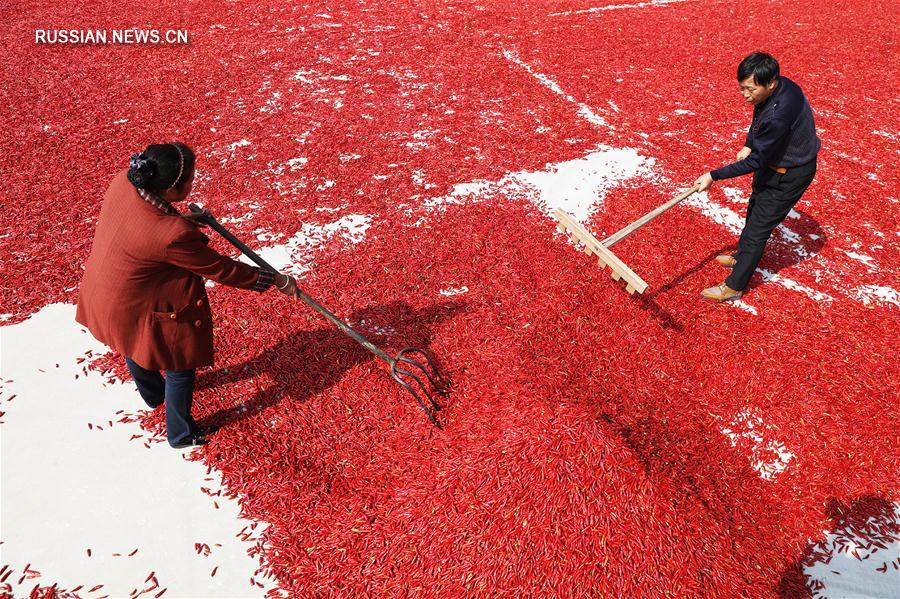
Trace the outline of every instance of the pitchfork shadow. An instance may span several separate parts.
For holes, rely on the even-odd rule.
[[[294,333],[255,357],[241,363],[199,375],[196,389],[209,389],[268,374],[274,384],[241,403],[204,417],[199,425],[224,427],[253,416],[287,397],[297,402],[303,402],[336,384],[352,367],[378,359],[334,326],[327,325],[322,328]],[[409,346],[429,348],[434,326],[464,311],[466,304],[462,302],[450,302],[439,304],[417,311],[406,303],[400,301],[354,311],[346,321],[371,341],[387,351]],[[444,372],[438,356],[431,356],[439,371]]]

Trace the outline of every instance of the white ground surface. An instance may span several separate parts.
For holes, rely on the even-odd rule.
[[[828,563],[818,562],[804,571],[814,581],[821,581],[825,587],[813,595],[817,598],[863,598],[874,597],[888,599],[897,599],[900,595],[900,539],[896,541],[886,549],[877,549],[865,550],[866,541],[862,538],[842,548],[836,544],[836,535],[830,533],[818,548],[823,549],[832,557]],[[893,517],[895,529],[900,522],[900,505],[895,503]],[[857,555],[850,555],[855,550]]]
[[[494,200],[499,196],[524,196],[540,207],[549,215],[557,208],[563,209],[580,222],[585,222],[594,211],[602,210],[606,194],[623,183],[638,177],[649,177],[654,161],[641,155],[633,148],[615,148],[602,145],[580,158],[549,164],[541,171],[521,171],[509,173],[497,181],[479,180],[455,185],[449,194],[427,200],[424,206],[439,212],[442,206],[450,204],[472,203]]]
[[[167,587],[166,597],[258,597],[265,591],[249,584],[259,563],[246,552],[254,544],[235,537],[251,522],[240,518],[237,501],[205,494],[200,488],[219,490],[217,473],[208,474],[202,464],[185,460],[182,451],[171,450],[163,438],[144,447],[149,435],[135,423],[116,422],[125,415],[146,408],[132,384],[109,384],[98,372],[85,375],[76,360],[91,349],[97,356],[108,351],[74,321],[74,305],[50,304],[22,324],[0,327],[0,374],[2,378],[0,448],[0,562],[16,570],[5,582],[12,584],[16,597],[25,595],[37,584],[58,584],[63,588],[105,586],[82,597],[127,597],[132,590],[153,587],[147,576],[154,571],[159,586],[141,596],[150,597]],[[210,555],[198,554],[194,543],[207,543]],[[18,583],[27,565],[38,574]]]

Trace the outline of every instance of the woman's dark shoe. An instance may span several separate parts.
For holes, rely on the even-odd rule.
[[[208,443],[208,441],[204,435],[198,434],[194,434],[175,444],[171,445],[172,448],[177,449],[181,449],[196,446],[204,445]]]
[[[207,425],[203,426],[200,426],[195,434],[204,437],[210,437],[218,431],[220,427],[217,425]]]

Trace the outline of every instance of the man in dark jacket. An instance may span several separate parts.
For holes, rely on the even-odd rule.
[[[733,270],[724,283],[704,290],[702,296],[719,301],[740,299],[761,259],[766,243],[775,227],[782,222],[813,180],[816,170],[816,157],[821,145],[815,131],[814,118],[810,105],[799,85],[779,74],[779,65],[773,57],[764,53],[751,53],[739,64],[737,77],[744,100],[754,106],[753,118],[744,146],[738,153],[736,162],[704,174],[695,181],[701,191],[708,189],[714,181],[741,176],[753,172],[752,193],[749,200],[744,228],[740,236],[737,254],[717,256],[718,263]]]

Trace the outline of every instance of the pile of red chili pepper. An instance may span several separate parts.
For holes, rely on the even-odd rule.
[[[183,140],[199,153],[194,197],[246,241],[265,231],[283,243],[308,224],[324,226],[346,215],[366,215],[371,225],[357,244],[337,234],[313,250],[300,283],[304,290],[387,348],[428,347],[453,382],[438,431],[373,357],[305,307],[282,296],[213,288],[217,367],[200,373],[194,416],[224,426],[195,458],[218,470],[248,517],[270,524],[255,552],[283,589],[295,594],[443,596],[465,594],[758,597],[810,595],[802,570],[818,540],[853,508],[858,528],[898,496],[897,297],[872,297],[872,286],[896,290],[898,171],[897,63],[883,59],[896,25],[887,2],[799,5],[755,0],[675,3],[593,11],[611,0],[394,2],[220,3],[206,0],[178,6],[24,2],[9,10],[1,37],[0,112],[19,148],[0,153],[6,200],[0,218],[0,312],[20,321],[50,302],[73,301],[105,188],[132,152],[157,141]],[[711,257],[734,247],[736,236],[695,207],[679,206],[615,250],[652,285],[644,296],[632,296],[563,238],[533,194],[498,192],[485,200],[429,206],[459,183],[500,180],[507,172],[541,170],[606,146],[631,147],[653,161],[654,178],[631,180],[611,189],[586,225],[599,235],[614,231],[687,187],[703,172],[729,162],[741,147],[750,117],[734,79],[738,60],[755,49],[770,51],[810,98],[823,144],[817,179],[770,245],[761,267],[791,283],[755,279],[745,300],[757,313],[704,302],[697,292],[725,278]],[[53,46],[33,44],[26,33],[59,21],[69,28],[120,28],[124,9],[128,22],[190,31],[190,45]],[[749,177],[714,186],[708,201],[743,214],[722,187],[749,193]],[[776,459],[775,443],[793,456],[775,476],[762,477],[753,459]],[[735,434],[741,414],[754,414],[763,427]],[[603,116],[608,128],[583,119],[578,103]],[[895,522],[874,533],[880,542],[899,536]],[[162,432],[163,414],[153,413],[143,426]],[[532,72],[507,59],[512,51]]]

